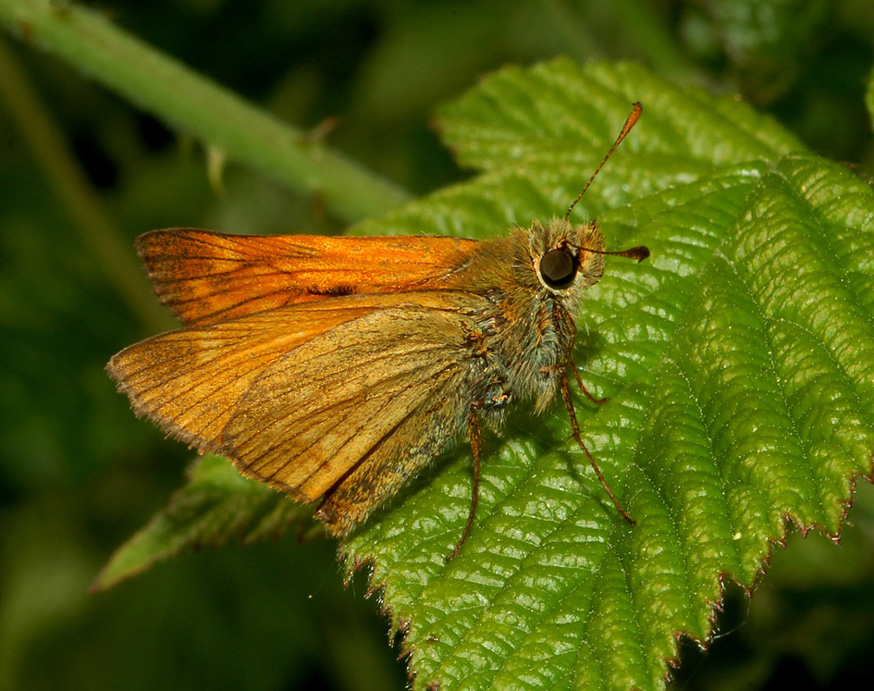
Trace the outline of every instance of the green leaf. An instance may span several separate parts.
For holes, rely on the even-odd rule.
[[[363,227],[370,232],[450,232],[478,237],[562,212],[607,150],[634,99],[644,102],[643,118],[581,202],[597,217],[611,248],[647,243],[652,260],[640,266],[614,258],[581,313],[576,357],[588,386],[613,400],[596,409],[578,396],[585,440],[638,525],[630,527],[616,514],[569,435],[569,423],[558,411],[541,421],[520,412],[497,437],[488,438],[477,523],[458,559],[444,563],[463,527],[470,495],[470,461],[443,464],[343,546],[349,568],[366,563],[396,630],[403,630],[415,688],[545,688],[662,689],[681,633],[707,643],[725,577],[751,588],[790,521],[805,531],[813,527],[837,536],[856,475],[871,473],[874,442],[874,201],[870,189],[846,170],[808,153],[792,136],[735,100],[712,98],[700,90],[678,89],[635,66],[577,65],[562,60],[528,70],[511,68],[494,75],[442,113],[441,126],[463,163],[485,171],[478,179]]]
[[[558,409],[539,419],[520,409],[497,434],[486,435],[479,510],[474,528],[456,560],[444,562],[461,534],[470,504],[471,470],[467,444],[420,477],[342,546],[348,570],[367,564],[395,631],[403,631],[414,688],[663,689],[681,634],[707,643],[726,577],[752,589],[775,543],[783,542],[788,522],[837,536],[857,475],[871,474],[874,437],[874,201],[870,188],[844,169],[814,156],[775,123],[738,102],[675,86],[633,65],[576,64],[561,60],[529,69],[511,68],[494,75],[442,112],[439,124],[462,163],[480,170],[481,176],[358,227],[360,233],[430,233],[485,237],[564,212],[612,143],[634,100],[644,102],[644,116],[574,211],[574,219],[597,217],[611,249],[646,243],[653,257],[641,265],[614,257],[580,313],[576,358],[589,389],[612,399],[598,408],[576,395],[584,438],[622,501],[638,522],[631,527],[618,516],[571,437],[568,420]],[[121,551],[103,576],[106,583],[214,535],[217,543],[241,531],[254,536],[265,513],[275,528],[297,518],[286,502],[241,478],[234,487],[227,464],[219,466],[222,483],[199,490],[198,472],[165,513]]]
[[[149,568],[157,562],[203,546],[218,546],[230,541],[238,541],[244,545],[264,539],[281,537],[292,524],[304,523],[311,511],[296,504],[262,484],[244,478],[224,458],[208,455],[202,457],[192,466],[187,484],[174,494],[168,505],[154,516],[149,524],[131,538],[118,550],[92,586],[92,590],[106,589]]]

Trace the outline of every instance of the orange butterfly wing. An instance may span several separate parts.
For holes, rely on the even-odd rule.
[[[427,291],[344,297],[263,311],[214,325],[186,328],[153,337],[124,349],[112,358],[107,369],[131,400],[136,412],[155,421],[164,431],[204,451],[226,455],[244,474],[265,482],[307,503],[326,495],[319,515],[336,535],[346,534],[449,444],[466,425],[469,414],[470,341],[466,315],[482,308],[486,298],[458,291]],[[390,475],[398,482],[383,482]]]
[[[220,452],[236,461],[242,471],[310,502],[330,492],[358,465],[370,466],[368,489],[378,486],[375,468],[389,466],[419,467],[421,455],[430,460],[437,452],[425,439],[436,429],[444,441],[454,440],[470,413],[465,379],[470,373],[470,346],[466,322],[458,313],[479,307],[484,298],[453,292],[439,293],[411,293],[379,297],[380,308],[343,324],[295,349],[265,369],[237,405],[238,413],[224,430]],[[431,417],[437,408],[445,419],[444,425],[424,424],[422,417]],[[381,448],[389,438],[403,437],[399,448],[395,443],[387,459]]]
[[[464,266],[477,245],[477,241],[434,236],[340,237],[299,235],[259,236],[232,235],[193,229],[169,229],[149,232],[137,238],[137,249],[143,259],[157,295],[186,326],[211,324],[266,310],[346,295],[381,293],[402,290],[422,290],[446,287],[453,274]]]
[[[265,368],[287,353],[339,325],[373,311],[373,305],[363,304],[341,309],[329,302],[287,315],[289,309],[263,312],[211,326],[186,328],[155,336],[128,347],[113,356],[107,366],[109,373],[119,383],[119,389],[128,395],[137,414],[148,416],[167,433],[197,447],[200,452],[211,451],[220,452],[222,432],[230,420],[235,406]]]

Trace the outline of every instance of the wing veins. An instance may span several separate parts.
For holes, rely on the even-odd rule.
[[[331,401],[299,418],[293,416],[279,417],[253,431],[247,436],[239,436],[235,439],[241,442],[250,441],[281,424],[286,424],[295,419],[301,420],[318,416],[323,417],[329,415],[333,409],[343,410],[376,387],[381,387],[390,382],[407,377],[425,368],[421,363],[411,363],[410,367],[403,369],[395,369],[391,375],[368,386],[357,385],[354,379],[348,389],[348,395]],[[326,384],[328,389],[335,380],[342,379],[344,372],[337,371],[327,375],[323,372],[317,373],[310,377],[299,381],[302,388],[312,382]],[[433,352],[432,351],[447,347],[440,344],[425,350],[421,349],[412,350],[405,353],[390,352],[381,354],[378,358],[370,358],[370,362],[395,359],[401,354]],[[262,458],[282,445],[285,441],[281,439],[266,448],[257,458]],[[307,451],[321,439],[317,438],[302,451]],[[346,421],[341,417],[336,415],[333,419],[339,424]],[[311,360],[328,355],[319,352]],[[330,426],[325,432],[335,429],[336,426]],[[255,464],[254,459],[252,463],[246,463],[247,467]],[[298,453],[292,459],[296,459],[302,454]],[[365,378],[363,374],[358,379]]]

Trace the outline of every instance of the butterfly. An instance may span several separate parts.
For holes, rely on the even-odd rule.
[[[574,206],[641,113],[637,103],[618,139],[564,217],[513,229],[505,236],[483,241],[433,236],[345,237],[232,235],[197,229],[155,230],[137,238],[136,246],[158,297],[182,321],[182,328],[144,340],[117,353],[106,367],[137,413],[149,418],[168,434],[199,450],[227,456],[244,475],[262,481],[305,504],[322,500],[315,513],[333,535],[344,537],[465,433],[469,435],[474,461],[471,509],[463,533],[450,558],[457,554],[474,522],[477,503],[483,427],[498,428],[511,406],[529,401],[536,413],[546,410],[559,393],[568,412],[573,434],[621,515],[631,522],[581,438],[568,384],[569,368],[589,398],[572,360],[576,315],[586,290],[603,276],[605,254],[616,254],[642,261],[650,254],[644,246],[609,253],[597,223],[573,224],[569,219]]]

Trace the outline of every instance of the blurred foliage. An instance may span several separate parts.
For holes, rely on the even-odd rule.
[[[0,688],[402,688],[405,672],[385,643],[385,627],[356,582],[344,593],[331,543],[296,544],[292,538],[240,551],[233,547],[178,559],[109,593],[87,597],[87,588],[116,546],[147,521],[179,483],[190,453],[135,417],[102,370],[112,352],[156,330],[111,285],[61,200],[53,172],[34,153],[34,131],[13,116],[12,93],[0,90],[0,583]],[[436,106],[507,62],[528,63],[565,53],[576,59],[634,59],[673,79],[740,96],[775,116],[816,152],[872,174],[871,130],[863,99],[874,55],[874,7],[869,0],[618,1],[476,2],[163,0],[147,3],[106,0],[95,7],[130,32],[302,128],[316,128],[328,118],[339,118],[328,143],[419,195],[463,177],[428,126]],[[98,210],[125,245],[151,228],[191,225],[238,232],[327,231],[339,227],[313,200],[236,166],[224,171],[224,194],[210,189],[200,149],[48,55],[18,26],[18,41],[1,35],[0,83],[18,66],[95,194]],[[688,688],[760,688],[793,682],[800,688],[838,688],[871,680],[874,563],[874,492],[862,485],[840,551],[816,535],[777,552],[752,604],[732,591],[719,630],[731,631],[705,658],[689,647],[678,677]]]

